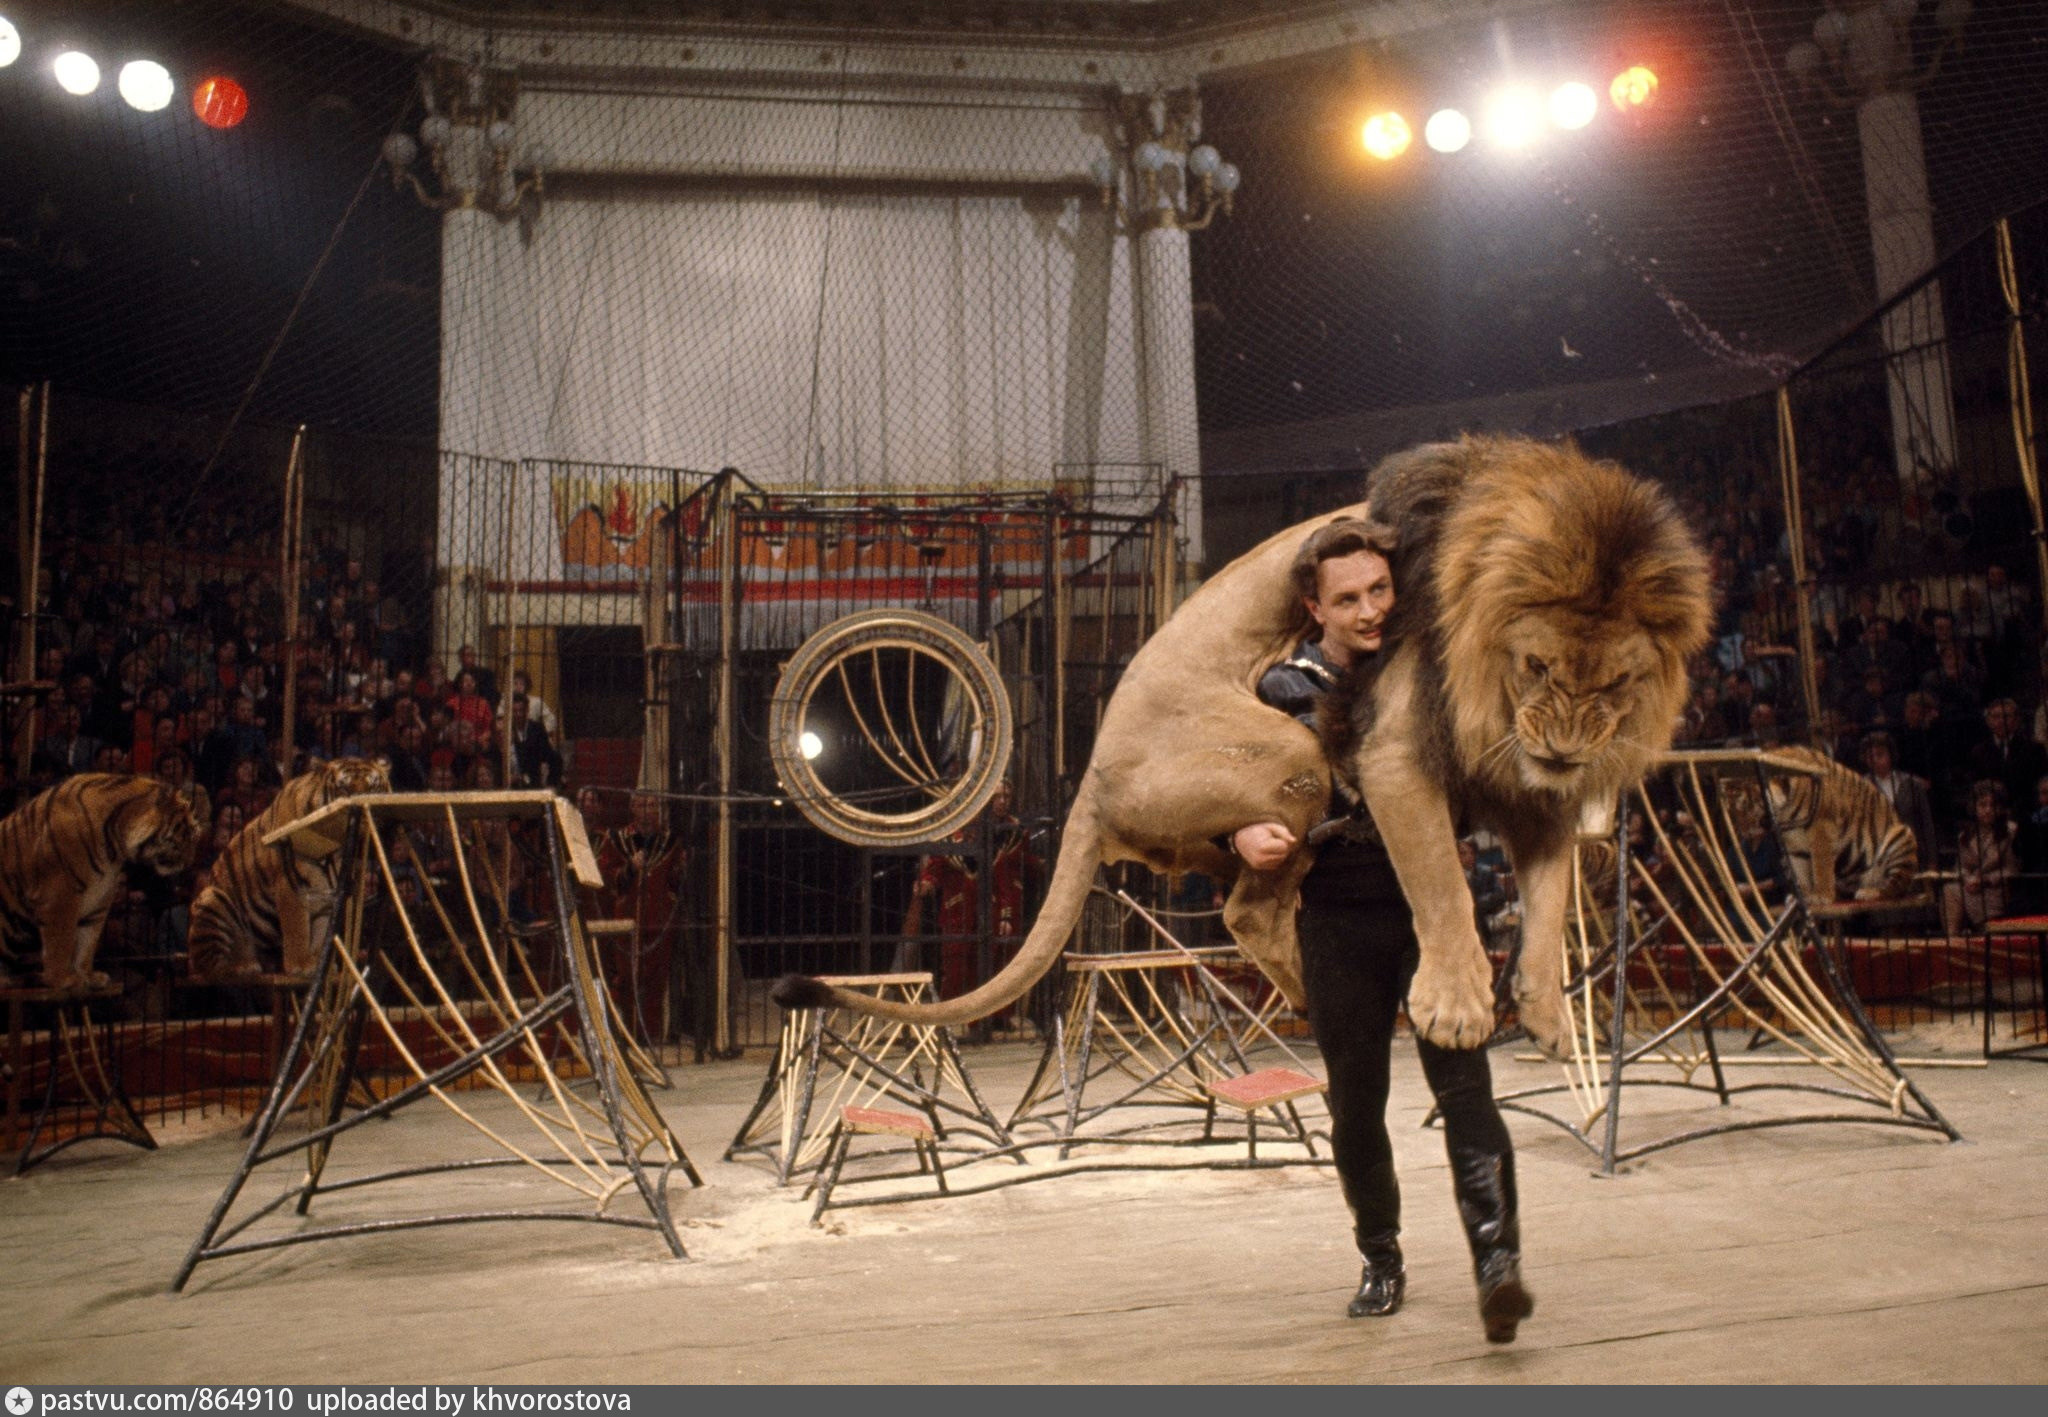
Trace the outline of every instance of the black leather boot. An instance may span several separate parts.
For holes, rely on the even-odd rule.
[[[1452,1150],[1450,1157],[1455,1195],[1474,1262],[1482,1322],[1488,1342],[1507,1344],[1515,1339],[1519,1323],[1533,1312],[1533,1299],[1523,1285],[1519,1272],[1519,1230],[1512,1154]]]
[[[1365,1238],[1360,1246],[1364,1264],[1359,1290],[1348,1306],[1347,1313],[1350,1318],[1390,1316],[1399,1310],[1405,1294],[1405,1269],[1396,1231],[1387,1231]]]

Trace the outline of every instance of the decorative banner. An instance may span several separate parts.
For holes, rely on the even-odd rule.
[[[822,511],[800,494],[751,494],[743,497],[738,515],[739,563],[752,584],[781,598],[834,599],[856,588],[872,596],[877,578],[905,577],[921,583],[924,595],[949,593],[932,582],[977,579],[985,536],[991,573],[1016,586],[1044,575],[1047,515],[1043,507],[1015,508],[1004,505],[1020,493],[987,488],[985,502],[962,504],[957,493],[922,493],[899,488],[852,507],[838,500]],[[658,538],[670,536],[670,481],[613,474],[554,474],[551,485],[563,580],[574,583],[639,581],[648,575]],[[716,550],[707,534],[705,497],[684,497],[679,528],[684,582],[706,587],[717,578]],[[1072,572],[1093,560],[1092,535],[1085,529],[1065,534],[1057,551],[1061,572]],[[1075,505],[1082,488],[1063,482],[1051,490],[1054,499]]]

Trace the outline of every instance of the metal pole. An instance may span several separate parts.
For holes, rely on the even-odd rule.
[[[716,1001],[715,1048],[722,1055],[731,1049],[730,985],[734,856],[734,839],[731,798],[733,784],[736,674],[736,601],[739,525],[735,504],[735,471],[728,468],[721,472],[716,494],[719,555],[719,648],[716,731],[718,809],[715,856],[714,995]]]
[[[307,426],[301,424],[294,431],[285,477],[283,531],[280,548],[282,589],[285,615],[285,660],[282,699],[281,742],[278,749],[281,776],[288,781],[292,776],[296,731],[296,678],[302,571],[301,550],[303,504],[303,444]]]
[[[2044,515],[2034,435],[2030,384],[2019,283],[2008,221],[2002,217],[1995,226],[1997,268],[2008,314],[2008,388],[2012,425],[2022,482],[2029,501],[2036,555],[2039,603],[2048,606],[2048,534],[2044,534]]]
[[[503,711],[505,718],[502,749],[500,787],[509,786],[513,777],[514,757],[511,733],[510,695],[513,691],[513,676],[516,666],[515,588],[517,579],[515,562],[518,489],[527,465],[524,461],[514,463],[506,504],[505,556],[502,573],[504,578],[504,630],[503,677],[499,704],[493,707]]]
[[[24,387],[20,397],[18,454],[20,522],[22,539],[21,654],[19,681],[25,685],[36,680],[36,650],[39,605],[40,553],[46,486],[48,432],[51,386],[47,380],[38,387]],[[28,697],[16,744],[16,773],[26,776],[32,765],[34,746],[40,735],[43,699]],[[31,418],[37,423],[31,472]]]
[[[1812,624],[1811,581],[1807,570],[1795,430],[1787,385],[1778,390],[1777,405],[1781,488],[1792,562],[1802,686],[1809,739],[1817,732],[1820,711],[1815,646]]]

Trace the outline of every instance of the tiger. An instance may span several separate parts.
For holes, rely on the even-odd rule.
[[[168,878],[191,867],[202,835],[196,815],[169,785],[138,775],[92,773],[73,776],[40,794],[0,822],[0,983],[12,982],[5,964],[40,940],[43,985],[55,989],[107,986],[110,977],[92,968],[103,925],[130,863],[143,865]]]
[[[1776,757],[1810,764],[1814,773],[1771,773],[1767,780],[1768,805],[1798,891],[1809,904],[1831,904],[1836,900],[1838,868],[1857,871],[1854,898],[1860,901],[1901,898],[1915,893],[1919,846],[1912,830],[1901,821],[1889,799],[1869,780],[1816,749],[1794,746],[1773,750]],[[1745,794],[1732,778],[1728,784],[1736,804],[1746,795],[1753,817],[1755,792],[1752,786]]]
[[[215,983],[251,979],[264,973],[259,952],[279,951],[281,971],[288,975],[306,974],[312,969],[314,943],[323,937],[338,891],[338,860],[333,854],[318,861],[299,857],[288,842],[265,846],[265,835],[346,796],[388,793],[392,787],[383,761],[340,757],[290,780],[266,809],[242,827],[214,864],[209,882],[192,903],[187,941],[188,966],[193,979]]]

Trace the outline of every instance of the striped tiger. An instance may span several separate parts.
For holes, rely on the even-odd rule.
[[[1835,902],[1838,872],[1856,873],[1855,900],[1895,899],[1915,893],[1918,842],[1880,790],[1867,779],[1815,749],[1795,746],[1773,750],[1778,756],[1809,762],[1816,773],[1771,774],[1767,788],[1769,804],[1795,883],[1808,903]]]
[[[7,978],[6,962],[40,941],[43,983],[50,988],[106,985],[108,976],[91,968],[104,922],[129,864],[142,864],[167,877],[189,868],[201,837],[197,818],[169,785],[140,776],[95,773],[76,775],[43,792],[0,822],[0,981]]]
[[[213,866],[210,881],[193,901],[187,947],[190,972],[199,981],[226,982],[260,976],[264,969],[258,953],[277,949],[283,974],[304,974],[312,968],[314,943],[323,937],[337,894],[338,857],[331,855],[318,861],[300,858],[287,842],[265,847],[262,838],[272,831],[346,796],[390,792],[387,770],[380,761],[342,757],[292,779],[265,810],[241,828]]]

